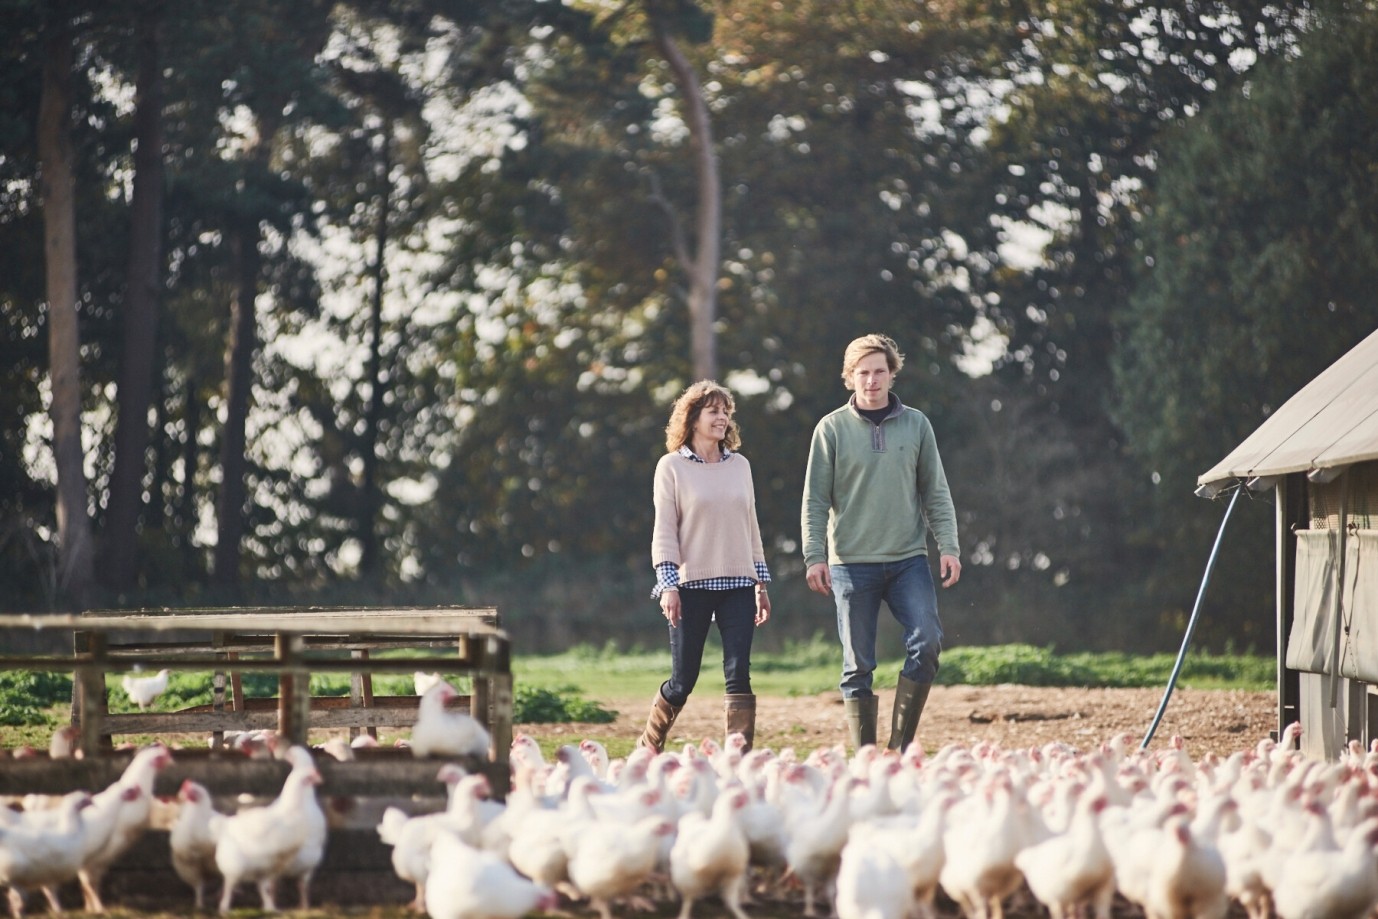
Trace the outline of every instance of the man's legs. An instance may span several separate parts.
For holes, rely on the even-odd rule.
[[[884,565],[871,563],[830,565],[833,592],[836,604],[838,633],[843,653],[843,665],[840,689],[844,699],[871,696],[873,673],[876,667],[876,644],[879,606],[885,592]]]
[[[914,739],[920,717],[938,669],[942,635],[931,571],[926,556],[919,556],[888,566],[886,601],[903,630],[906,656],[898,681],[892,716],[891,734],[888,744],[889,749],[904,749]]]
[[[876,641],[879,607],[884,589],[883,565],[868,563],[829,566],[837,612],[838,633],[843,653],[843,665],[840,687],[844,702],[850,738],[854,749],[876,742],[877,701],[872,691],[873,674],[876,666]]]

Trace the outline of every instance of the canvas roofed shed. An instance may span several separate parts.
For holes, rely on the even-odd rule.
[[[1352,739],[1366,746],[1378,736],[1378,332],[1374,332],[1298,391],[1228,455],[1198,479],[1198,495],[1212,497],[1234,484],[1258,491],[1275,489],[1277,501],[1277,622],[1280,726],[1301,720],[1303,750],[1312,757],[1334,759]]]

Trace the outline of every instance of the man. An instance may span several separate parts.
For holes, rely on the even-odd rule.
[[[801,517],[807,583],[812,590],[835,597],[839,638],[843,648],[842,694],[853,748],[876,743],[878,701],[872,691],[879,607],[883,599],[904,631],[905,659],[898,681],[888,748],[903,750],[912,740],[938,668],[942,631],[927,553],[928,531],[934,535],[940,556],[939,571],[944,588],[958,583],[961,569],[955,511],[930,421],[923,413],[903,405],[890,388],[904,361],[895,342],[887,336],[872,333],[850,342],[844,353],[842,379],[853,394],[846,405],[821,418],[812,436]]]

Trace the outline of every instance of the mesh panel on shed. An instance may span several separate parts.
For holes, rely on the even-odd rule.
[[[1347,523],[1359,529],[1378,529],[1378,461],[1354,465],[1333,482],[1322,484],[1311,482],[1307,484],[1310,503],[1310,529],[1335,529],[1339,527],[1339,518],[1343,489],[1348,486]]]

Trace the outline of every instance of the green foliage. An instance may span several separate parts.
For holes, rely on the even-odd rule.
[[[71,700],[72,684],[70,676],[47,672],[17,671],[0,671],[0,725],[36,725],[47,724],[50,720],[44,710]]]
[[[943,652],[937,683],[948,685],[995,685],[1002,684],[1120,688],[1166,686],[1176,661],[1175,654],[1136,655],[1120,653],[1078,653],[1059,655],[1052,649],[1018,644],[985,648],[959,647]],[[1190,651],[1183,660],[1179,681],[1198,688],[1231,686],[1252,689],[1269,689],[1275,684],[1276,660],[1252,655],[1214,655],[1208,652]]]
[[[984,647],[961,646],[944,650],[937,682],[946,685],[987,685],[1010,684],[1042,686],[1135,687],[1165,686],[1176,662],[1176,654],[1137,655],[1117,652],[1060,654],[1053,648],[1013,644]],[[573,682],[584,693],[599,696],[625,695],[630,684],[645,685],[647,699],[669,672],[669,654],[620,654],[613,648],[598,650],[586,646],[563,654],[519,657],[514,663],[519,685],[565,693]],[[817,636],[808,642],[794,643],[779,652],[753,652],[753,689],[762,694],[811,695],[837,688],[841,657],[836,641]],[[1269,689],[1275,685],[1275,659],[1254,654],[1216,654],[1189,648],[1178,681],[1199,688]],[[881,659],[876,674],[877,686],[893,686],[901,660]],[[696,693],[721,691],[721,676],[706,666]]]
[[[514,691],[513,724],[578,722],[609,723],[616,719],[616,713],[605,709],[597,703],[580,698],[577,689],[572,686],[563,686],[558,689],[518,686]]]
[[[1216,93],[1201,113],[1164,140],[1155,206],[1144,221],[1143,269],[1120,325],[1125,345],[1115,353],[1115,414],[1143,468],[1160,482],[1150,520],[1164,540],[1163,564],[1146,571],[1139,589],[1158,599],[1174,588],[1173,578],[1210,539],[1220,510],[1184,512],[1179,499],[1194,489],[1197,476],[1213,466],[1316,374],[1375,329],[1372,279],[1378,270],[1378,54],[1378,18],[1369,4],[1323,3],[1291,59],[1267,59],[1252,71],[1247,86]],[[1273,589],[1272,507],[1255,500],[1224,545],[1219,568],[1231,576],[1230,603],[1255,610],[1270,609]],[[1272,617],[1250,616],[1207,625],[1202,639],[1218,645],[1225,634],[1240,634],[1249,643],[1264,643],[1273,627]]]

